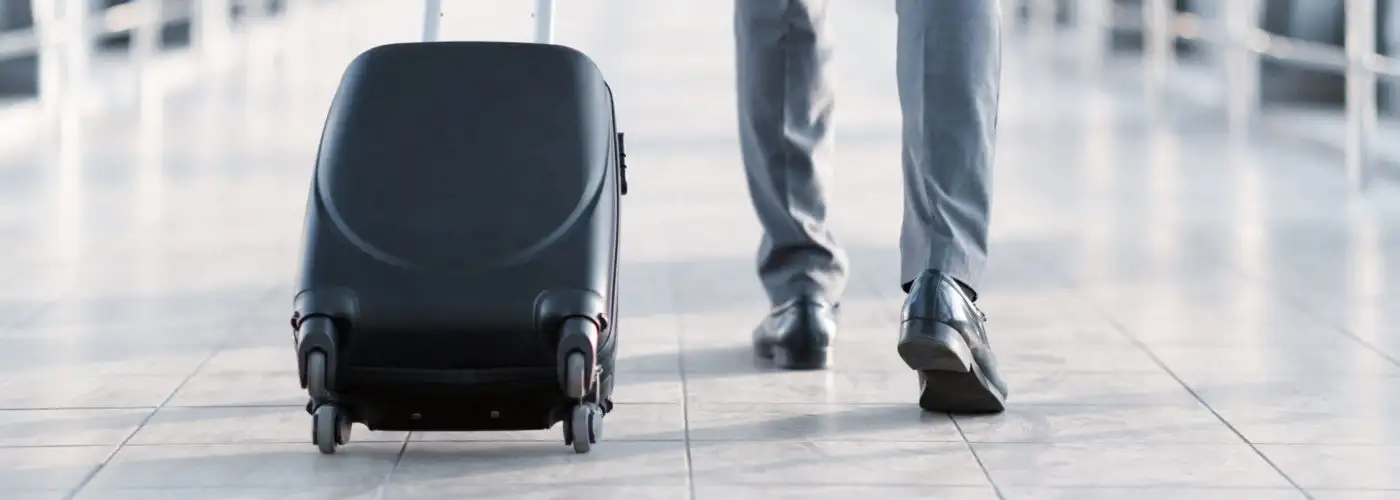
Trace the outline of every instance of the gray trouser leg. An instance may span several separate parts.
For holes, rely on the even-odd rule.
[[[833,92],[830,59],[832,51],[827,21],[827,0],[735,0],[735,25],[741,149],[751,197],[764,232],[758,255],[758,273],[771,300],[777,304],[799,295],[816,295],[837,302],[846,284],[847,258],[827,224],[826,185],[831,172]]]
[[[898,88],[902,110],[905,209],[901,235],[901,281],[908,282],[927,269],[938,269],[975,288],[987,255],[991,170],[1000,79],[999,2],[992,0],[898,0]],[[759,275],[775,303],[802,292],[820,294],[836,300],[845,287],[847,261],[826,223],[825,184],[831,173],[833,91],[830,59],[832,51],[827,19],[828,0],[736,0],[736,36],[740,129],[744,160],[752,199],[765,232],[759,255]]]
[[[898,87],[903,117],[903,157],[905,208],[901,234],[902,280],[906,284],[926,269],[937,269],[976,289],[987,257],[992,168],[1000,84],[1000,1],[991,0],[897,0],[898,26],[897,58]]]

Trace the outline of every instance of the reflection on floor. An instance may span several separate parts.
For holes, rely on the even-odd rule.
[[[34,139],[6,146],[0,161],[0,495],[6,499],[537,498],[997,498],[1400,499],[1400,237],[1400,198],[1388,187],[1366,197],[1347,194],[1337,156],[1276,139],[1227,140],[1208,113],[1180,109],[1171,127],[1145,118],[1131,89],[1096,87],[1049,69],[1034,47],[1008,42],[992,263],[983,292],[994,339],[1012,388],[1012,408],[1003,416],[966,418],[920,413],[914,405],[916,382],[892,352],[900,295],[894,284],[899,207],[898,130],[891,38],[893,13],[861,2],[838,2],[841,88],[836,223],[856,267],[835,370],[818,373],[777,373],[754,365],[747,351],[748,330],[765,309],[752,269],[757,230],[744,189],[734,132],[729,11],[696,0],[583,0],[561,3],[560,40],[595,54],[617,89],[633,167],[624,233],[621,403],[594,454],[575,457],[553,432],[494,435],[372,433],[360,428],[338,456],[320,456],[312,445],[286,326],[308,175],[324,110],[350,48],[410,38],[417,13],[370,9],[303,33],[316,44],[165,95],[144,106],[27,131]],[[496,36],[513,11],[479,0],[480,14],[460,26]]]

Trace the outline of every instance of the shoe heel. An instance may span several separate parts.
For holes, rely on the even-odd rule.
[[[941,371],[967,373],[972,372],[974,360],[970,349],[960,333],[951,327],[933,320],[915,318],[904,322],[902,338],[897,346],[898,354],[911,369],[922,371]]]
[[[789,349],[782,346],[772,346],[773,363],[780,368],[792,370],[817,370],[826,368],[830,363],[832,356],[832,350],[831,346],[802,349]]]

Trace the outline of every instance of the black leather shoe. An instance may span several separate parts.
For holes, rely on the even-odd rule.
[[[984,327],[985,315],[978,309],[958,282],[940,271],[926,271],[913,282],[903,310],[898,353],[911,368],[919,371],[921,388],[920,406],[927,411],[958,413],[999,413],[1004,411],[1007,388],[997,372],[996,360],[991,350]]]
[[[756,356],[772,361],[778,367],[797,370],[824,369],[831,360],[831,344],[836,332],[836,321],[835,306],[827,302],[809,297],[800,297],[788,301],[774,308],[752,333]]]

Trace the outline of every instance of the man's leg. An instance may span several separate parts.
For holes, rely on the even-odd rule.
[[[898,28],[898,85],[903,117],[903,156],[905,208],[901,237],[902,284],[909,294],[899,347],[902,358],[919,372],[924,385],[920,405],[931,411],[1002,411],[1007,390],[998,375],[982,324],[983,318],[973,302],[987,253],[991,182],[1000,77],[1000,2],[989,0],[897,0]]]
[[[827,226],[826,185],[831,173],[833,95],[830,60],[832,53],[827,14],[828,0],[735,0],[735,28],[740,137],[750,195],[764,232],[758,253],[758,274],[775,309],[754,333],[757,353],[790,368],[820,368],[826,366],[835,325],[832,309],[846,286],[847,258]]]

